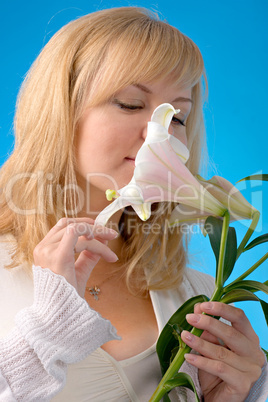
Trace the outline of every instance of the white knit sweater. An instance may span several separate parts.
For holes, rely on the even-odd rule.
[[[96,312],[90,309],[86,301],[79,296],[74,288],[62,277],[53,273],[48,269],[33,267],[34,289],[34,299],[32,304],[25,302],[29,305],[16,314],[13,330],[2,328],[2,334],[7,332],[6,336],[0,339],[0,402],[22,401],[29,402],[35,401],[42,402],[49,401],[65,386],[67,366],[82,360],[107,341],[118,338],[115,330],[109,321],[104,319]],[[171,298],[172,292],[155,292],[151,296],[156,307],[165,305],[163,316],[158,318],[162,327],[179,301],[175,292]],[[247,402],[265,402],[268,395],[267,368],[263,368],[263,374],[252,390]],[[192,286],[186,278],[182,292],[184,297],[191,297],[191,292],[196,294],[199,280],[196,280],[196,286]],[[3,280],[5,276],[4,269],[0,265],[0,297],[7,294]],[[193,400],[193,394],[188,392],[177,392],[178,400]],[[6,244],[0,243],[1,260],[6,264]],[[195,380],[197,387],[198,383],[197,372],[189,365],[185,368]],[[200,278],[200,273],[197,273],[196,277]],[[211,283],[206,288],[211,288]],[[20,301],[21,295],[17,294]],[[203,288],[207,286],[203,284]]]
[[[35,288],[34,301],[33,305],[20,311],[16,316],[15,327],[0,343],[0,365],[2,373],[0,377],[0,400],[5,402],[18,401],[48,401],[64,387],[66,375],[66,368],[68,364],[77,362],[83,359],[104,343],[117,337],[114,329],[108,320],[103,319],[98,313],[90,309],[86,301],[79,296],[76,291],[63,277],[56,275],[49,270],[37,267],[33,270]]]

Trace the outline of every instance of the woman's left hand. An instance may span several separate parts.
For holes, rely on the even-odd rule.
[[[218,302],[205,302],[195,306],[194,314],[189,314],[186,318],[189,324],[204,330],[200,338],[193,335],[186,331],[181,334],[182,340],[200,355],[192,354],[186,355],[186,360],[191,364],[199,369],[199,379],[205,402],[241,402],[246,399],[253,385],[261,375],[261,370],[265,363],[265,357],[260,347],[258,338],[245,314],[242,310],[235,307]],[[230,322],[231,326],[212,317],[210,316],[216,316],[221,317]],[[224,346],[220,343],[219,339],[224,342]],[[210,315],[202,314],[203,312]]]

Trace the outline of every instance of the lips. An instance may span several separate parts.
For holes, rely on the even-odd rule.
[[[130,157],[126,157],[125,160],[129,162],[135,163],[135,158]]]

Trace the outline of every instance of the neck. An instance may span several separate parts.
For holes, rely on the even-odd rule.
[[[105,192],[92,184],[85,181],[82,177],[78,176],[77,179],[77,183],[79,187],[79,191],[82,191],[84,200],[83,207],[78,213],[78,217],[83,218],[87,217],[95,220],[97,216],[105,207],[111,203],[106,199]],[[123,210],[119,210],[111,217],[106,226],[113,229],[119,233],[119,222],[123,212]],[[120,262],[121,253],[121,249],[123,244],[123,240],[121,236],[118,236],[117,238],[109,242],[108,245],[111,249],[113,251],[117,254]],[[97,265],[100,266],[103,262],[106,267],[107,263],[101,260]]]
[[[94,290],[94,286],[101,287],[103,283],[109,280],[114,279],[118,282],[122,282],[122,280],[125,280],[125,267],[121,261],[121,252],[123,243],[123,239],[119,235],[119,237],[109,242],[108,245],[110,248],[112,250],[118,255],[119,259],[116,263],[109,263],[102,259],[99,260],[92,272],[88,281],[87,286],[88,287]]]
[[[82,197],[79,197],[83,200],[83,204],[78,214],[79,217],[88,217],[95,220],[98,215],[104,208],[108,206],[111,202],[106,199],[105,191],[101,189],[86,181],[85,179],[78,175],[77,178],[77,182],[79,190],[82,193]],[[106,226],[118,231],[118,225],[123,212],[123,209],[114,214],[109,221]]]

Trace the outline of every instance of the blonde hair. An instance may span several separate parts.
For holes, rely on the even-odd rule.
[[[190,156],[188,166],[193,173],[198,173],[201,151],[204,137],[202,107],[204,67],[202,57],[198,48],[189,38],[165,22],[161,21],[152,13],[145,9],[133,7],[124,7],[99,11],[82,17],[69,23],[53,36],[44,48],[30,70],[19,93],[15,122],[16,141],[14,151],[1,170],[0,186],[2,190],[0,202],[1,206],[0,233],[13,233],[17,241],[16,249],[11,267],[23,261],[31,264],[33,260],[33,249],[44,237],[53,225],[63,216],[76,216],[80,197],[71,190],[76,184],[74,145],[76,127],[86,107],[92,107],[108,100],[118,91],[128,85],[141,82],[152,82],[166,77],[172,74],[173,79],[183,87],[192,87],[193,106],[187,121],[187,133]],[[158,223],[162,229],[156,234],[146,234],[140,229],[141,221],[135,216],[137,224],[129,230],[127,213],[122,216],[122,234],[125,240],[124,261],[128,267],[128,284],[133,284],[140,289],[156,289],[173,287],[179,284],[186,261],[186,253],[182,234],[167,231],[165,223],[170,210],[170,205],[162,203],[154,206],[154,213],[150,223]],[[45,180],[49,181],[49,186],[40,186]],[[150,267],[147,273],[145,278],[144,267]],[[130,280],[135,277],[138,281]]]

